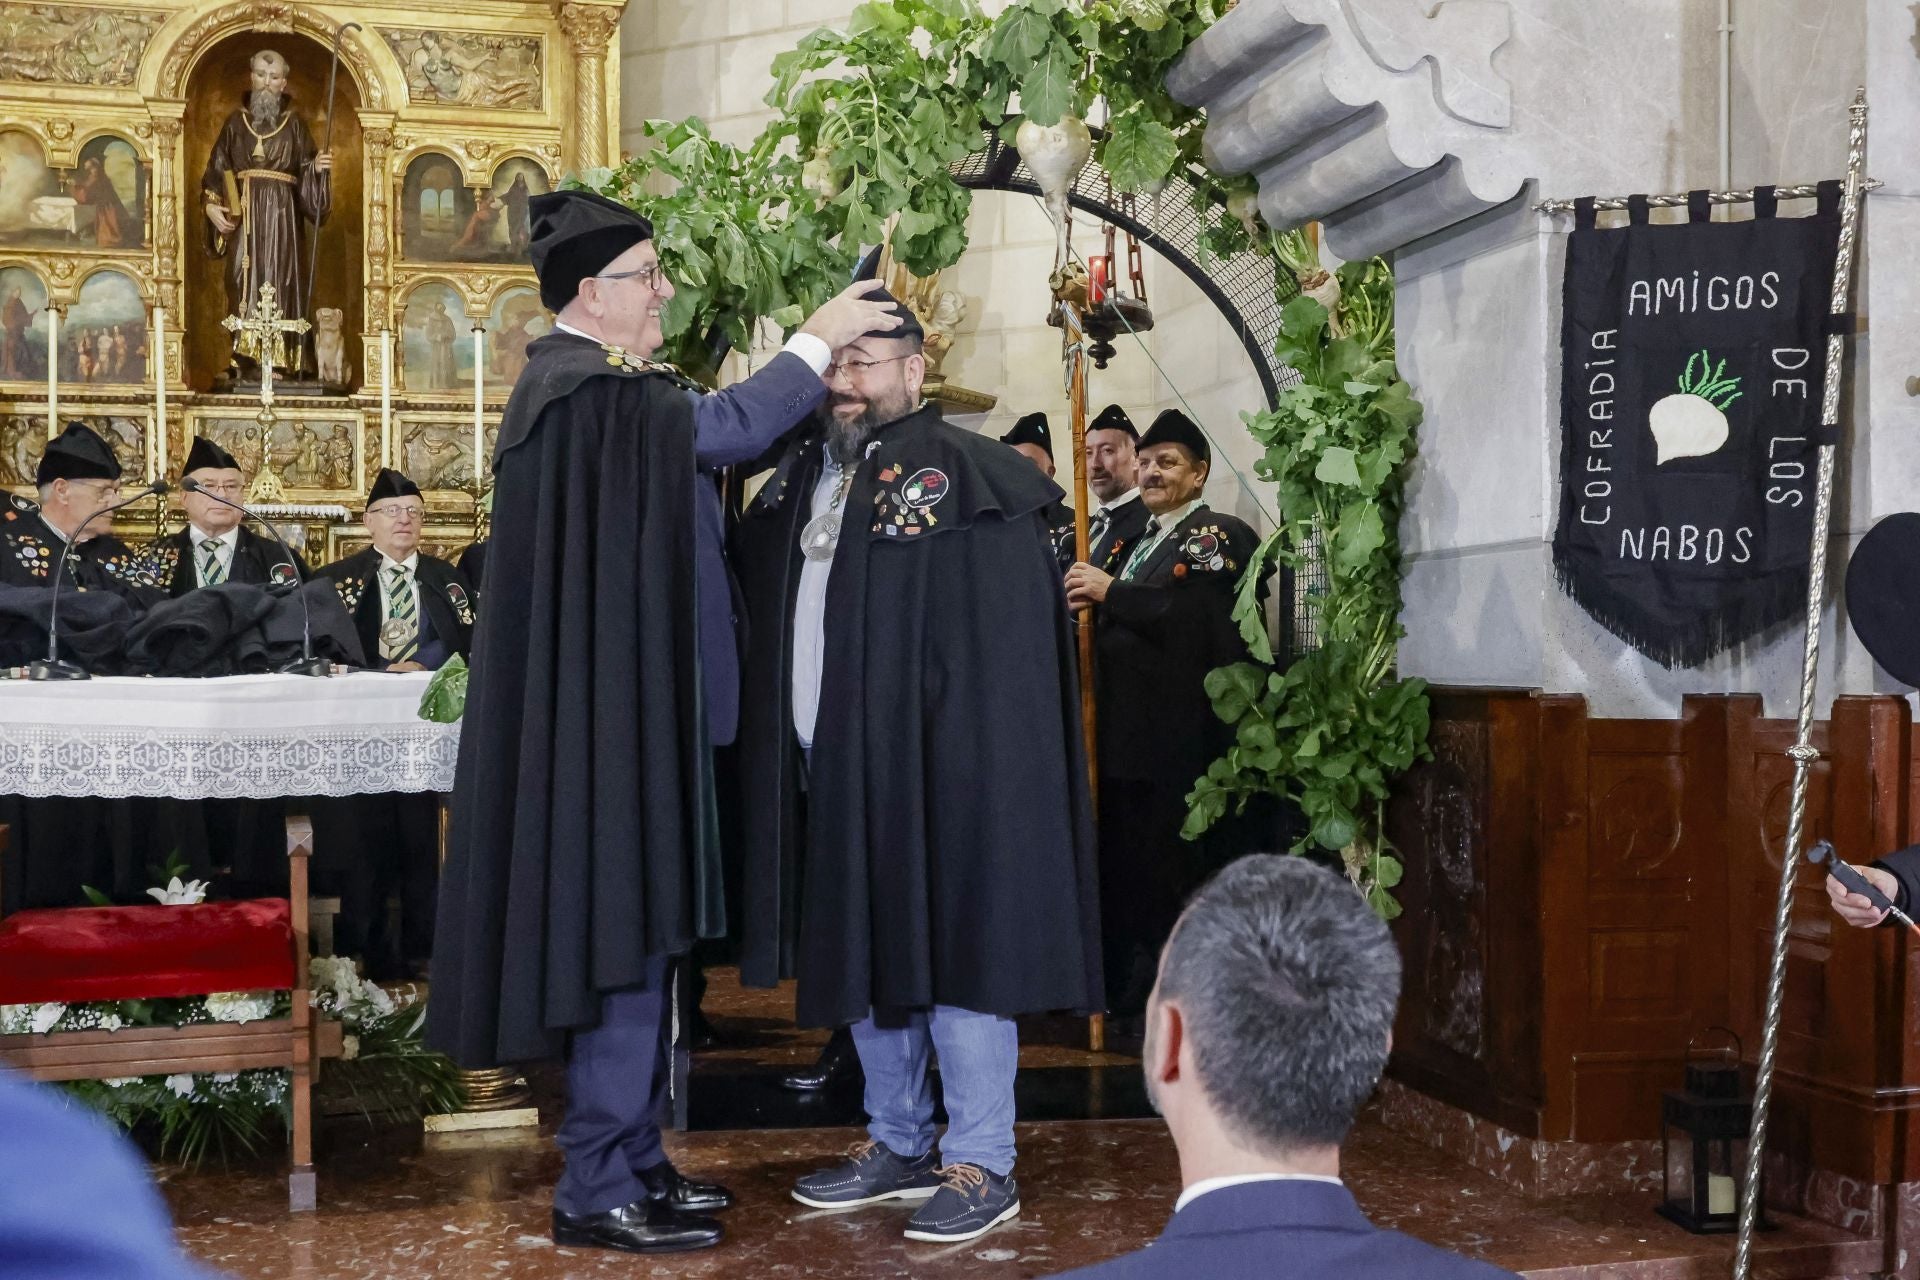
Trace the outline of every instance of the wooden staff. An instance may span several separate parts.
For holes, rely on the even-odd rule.
[[[334,120],[335,94],[341,42],[348,30],[362,30],[358,22],[347,22],[337,30],[333,42],[329,78],[324,140],[321,153],[330,155]],[[309,267],[305,280],[305,296],[301,299],[300,318],[310,317],[320,225],[317,215],[312,223],[309,235]],[[306,351],[303,339],[300,351],[299,369],[303,375],[306,370]]]

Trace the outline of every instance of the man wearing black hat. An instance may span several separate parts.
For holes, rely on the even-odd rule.
[[[1002,442],[1011,446],[1051,480],[1056,474],[1049,423],[1045,413],[1036,411],[1022,416],[1009,431],[1000,437]],[[1072,562],[1075,525],[1075,512],[1063,496],[1048,508],[1046,514],[1050,540],[1063,571]]]
[[[432,954],[438,874],[438,802],[432,794],[380,793],[314,803],[316,875],[342,899],[336,926],[336,949],[363,957],[370,975],[381,980],[424,975]],[[420,489],[403,473],[382,467],[369,491],[363,521],[373,545],[316,571],[332,583],[353,620],[367,664],[378,671],[413,672],[436,669],[454,655],[468,653],[476,617],[471,586],[452,563],[418,550],[426,510]],[[396,939],[390,930],[388,901],[397,891],[401,926]]]
[[[300,557],[248,527],[243,513],[209,495],[216,495],[232,503],[244,503],[245,477],[236,457],[206,437],[195,436],[182,469],[182,478],[196,480],[202,492],[184,492],[181,501],[188,522],[182,530],[144,545],[141,555],[148,569],[173,598],[183,596],[196,589],[228,582],[280,585],[304,580],[309,572]]]
[[[735,540],[750,612],[747,715],[742,746],[746,871],[746,980],[770,983],[791,964],[798,977],[797,1019],[805,1025],[852,1025],[872,1124],[845,1164],[799,1179],[793,1195],[804,1204],[833,1208],[891,1200],[926,1201],[905,1226],[909,1239],[964,1242],[1019,1214],[1013,1128],[1018,1014],[1089,1007],[1101,998],[1094,868],[1071,631],[1045,520],[1059,488],[1000,444],[948,424],[920,397],[925,370],[920,327],[908,318],[896,332],[865,335],[834,352],[830,422],[792,444],[744,514]],[[950,1124],[936,1151],[928,1065],[937,1054]]]
[[[1069,603],[1075,610],[1094,607],[1098,735],[1100,867],[1109,1011],[1127,1018],[1140,1013],[1153,983],[1155,960],[1187,896],[1224,861],[1248,850],[1230,848],[1242,838],[1231,822],[1194,844],[1180,838],[1192,783],[1233,743],[1233,730],[1216,717],[1203,684],[1209,671],[1247,659],[1246,646],[1231,615],[1239,579],[1259,541],[1245,522],[1207,507],[1201,497],[1211,467],[1207,438],[1187,416],[1170,408],[1158,416],[1138,446],[1140,495],[1152,519],[1114,574],[1081,562],[1066,577]]]
[[[533,198],[531,256],[556,330],[532,343],[499,430],[487,578],[491,592],[476,636],[439,921],[428,1040],[469,1067],[566,1055],[569,1110],[556,1136],[567,1165],[554,1196],[553,1231],[557,1244],[648,1252],[706,1247],[721,1240],[722,1226],[704,1213],[732,1203],[726,1189],[683,1178],[667,1159],[659,1136],[670,1063],[665,1037],[669,959],[725,931],[711,749],[733,739],[738,705],[738,642],[718,489],[702,472],[762,455],[820,401],[832,348],[893,320],[856,285],[810,316],[784,350],[746,380],[711,395],[652,358],[663,341],[661,312],[674,295],[644,217],[591,192],[565,191]]]
[[[66,568],[69,588],[112,591],[143,607],[161,597],[156,582],[138,556],[110,532],[111,516],[94,514],[119,499],[122,468],[108,443],[85,424],[74,422],[46,446],[35,473],[39,504],[11,495],[0,513],[0,585],[48,586],[67,542],[75,543]]]
[[[1089,564],[1109,574],[1116,572],[1137,538],[1145,531],[1150,517],[1138,490],[1137,430],[1126,411],[1117,404],[1109,404],[1088,425],[1084,440],[1088,489],[1099,504],[1089,519]]]

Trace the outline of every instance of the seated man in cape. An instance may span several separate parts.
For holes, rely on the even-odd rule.
[[[1108,1009],[1123,1018],[1139,1017],[1152,984],[1156,958],[1188,894],[1232,858],[1271,843],[1275,833],[1258,829],[1273,811],[1264,803],[1218,823],[1198,842],[1181,837],[1192,785],[1233,743],[1233,729],[1217,718],[1203,684],[1209,671],[1248,659],[1232,610],[1240,578],[1259,541],[1244,521],[1207,507],[1202,496],[1211,468],[1209,443],[1197,425],[1176,409],[1162,411],[1138,444],[1138,489],[1151,518],[1114,574],[1081,562],[1067,572],[1068,599],[1076,610],[1095,606],[1095,651],[1097,675],[1100,862]]]
[[[439,865],[438,802],[433,795],[385,792],[314,803],[316,872],[342,900],[336,935],[339,952],[363,956],[369,975],[379,980],[426,976],[432,953]],[[394,673],[436,670],[453,656],[468,653],[476,616],[471,587],[453,564],[419,550],[426,509],[419,487],[401,472],[382,467],[369,490],[363,521],[373,545],[317,571],[333,583],[352,619],[369,666]],[[390,933],[388,898],[398,893],[400,913],[399,936]]]
[[[903,306],[898,330],[869,332],[834,353],[830,427],[797,440],[745,513],[740,536],[763,547],[749,602],[754,671],[746,810],[764,826],[746,845],[746,934],[757,980],[771,980],[769,956],[791,950],[798,970],[798,1019],[806,1025],[852,1025],[872,1124],[844,1164],[799,1179],[794,1198],[827,1209],[892,1200],[925,1201],[904,1227],[911,1240],[964,1242],[1018,1215],[1013,1101],[1020,1013],[1097,1007],[1101,998],[1095,870],[1072,635],[1047,521],[1061,490],[1011,448],[946,423],[920,396],[925,373],[921,328]],[[929,1064],[937,1054],[950,1125],[936,1147]],[[805,874],[792,884],[805,838]]]
[[[675,296],[644,217],[587,191],[563,191],[533,198],[531,257],[556,330],[532,342],[499,430],[486,576],[491,589],[476,634],[439,915],[428,1042],[469,1067],[566,1056],[568,1110],[556,1136],[567,1163],[553,1200],[555,1243],[644,1253],[710,1247],[723,1227],[706,1213],[732,1204],[726,1189],[680,1176],[661,1147],[660,1118],[668,1094],[668,962],[725,929],[711,752],[734,736],[739,694],[733,588],[723,554],[721,498],[707,470],[759,457],[818,404],[832,347],[893,320],[856,285],[822,307],[773,359],[748,379],[711,395],[651,358],[663,342],[662,309]]]
[[[195,436],[182,469],[182,479],[196,482],[200,491],[184,491],[180,501],[188,523],[179,531],[145,544],[141,553],[149,570],[173,598],[183,596],[194,590],[230,581],[278,586],[306,579],[309,571],[298,555],[247,526],[245,513],[228,504],[243,503],[247,479],[236,457],[206,437]]]
[[[50,586],[63,551],[70,541],[74,547],[67,559],[63,589],[102,590],[121,595],[141,609],[162,597],[144,562],[111,532],[112,515],[96,513],[120,499],[122,467],[108,442],[83,423],[73,422],[45,447],[34,476],[40,502],[10,496],[0,518],[0,585]]]

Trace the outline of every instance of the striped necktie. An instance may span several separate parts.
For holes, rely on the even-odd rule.
[[[381,656],[389,662],[406,661],[418,651],[418,621],[411,574],[403,565],[391,565],[384,571],[387,585],[387,618],[381,632]]]
[[[227,578],[226,567],[219,554],[221,544],[219,539],[210,537],[203,540],[199,545],[201,551],[200,574],[202,586],[212,586],[222,584]]]

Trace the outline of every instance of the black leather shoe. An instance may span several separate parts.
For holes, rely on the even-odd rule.
[[[861,1071],[859,1061],[850,1030],[843,1028],[835,1031],[814,1064],[782,1076],[779,1081],[784,1088],[799,1092],[819,1091],[846,1080],[857,1079]]]
[[[604,1248],[642,1254],[677,1252],[708,1248],[720,1243],[725,1231],[717,1220],[682,1213],[657,1200],[640,1200],[608,1212],[575,1216],[555,1209],[552,1214],[552,1235],[555,1245]]]
[[[721,1185],[689,1179],[683,1175],[668,1160],[636,1173],[647,1188],[650,1200],[664,1203],[674,1210],[694,1214],[708,1213],[731,1208],[735,1202],[733,1194]]]

